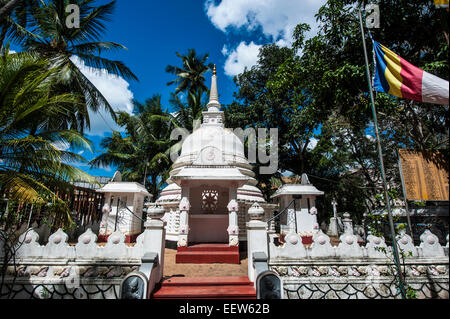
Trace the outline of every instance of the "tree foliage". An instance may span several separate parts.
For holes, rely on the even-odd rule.
[[[316,18],[320,24],[319,32],[307,40],[305,34],[310,27],[302,23],[294,30],[292,48],[282,48],[273,44],[264,46],[260,51],[258,63],[235,78],[238,90],[235,96],[236,100],[227,109],[226,120],[229,127],[262,127],[279,129],[280,161],[280,170],[297,175],[308,173],[313,183],[326,193],[322,206],[326,211],[331,212],[331,198],[336,197],[341,211],[351,211],[358,220],[364,212],[379,208],[383,201],[376,195],[381,193],[378,155],[374,137],[373,119],[370,107],[361,35],[357,10],[365,5],[367,1],[330,0],[318,10]],[[413,64],[448,80],[448,46],[440,13],[431,1],[406,1],[384,0],[379,2],[381,13],[381,27],[372,31],[373,37]],[[375,96],[386,168],[390,187],[400,194],[396,150],[400,148],[423,150],[443,149],[448,153],[448,107],[410,101],[379,93]]]

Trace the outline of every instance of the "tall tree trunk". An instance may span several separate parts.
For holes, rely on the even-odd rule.
[[[19,3],[21,1],[26,1],[24,0],[10,0],[10,1],[6,3],[3,7],[0,8],[0,21],[6,16],[10,14]]]

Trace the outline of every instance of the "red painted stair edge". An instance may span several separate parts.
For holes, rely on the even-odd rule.
[[[240,277],[181,277],[169,278],[160,283],[151,295],[153,299],[256,299],[256,292],[253,283],[246,277]]]

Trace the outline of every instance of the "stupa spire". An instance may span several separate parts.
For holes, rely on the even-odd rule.
[[[210,95],[210,99],[208,105],[207,104],[208,110],[209,111],[219,111],[220,107],[219,99],[218,95],[217,82],[216,69],[216,65],[214,65],[213,71],[213,75],[211,81]]]

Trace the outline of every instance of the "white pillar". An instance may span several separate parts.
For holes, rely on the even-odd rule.
[[[189,197],[183,197],[180,202],[179,206],[180,214],[180,220],[179,233],[177,246],[180,247],[187,247],[188,243],[189,223],[189,216],[190,204],[188,198]]]
[[[152,273],[152,278],[149,278],[149,285],[152,284],[153,285],[161,281],[163,276],[164,263],[165,241],[165,234],[166,236],[165,227],[166,223],[161,219],[164,215],[165,211],[162,207],[149,207],[147,215],[147,220],[145,224],[144,241],[143,246],[144,248],[143,255],[146,253],[158,253],[158,265]]]
[[[229,235],[229,245],[232,246],[238,246],[239,244],[239,237],[238,216],[238,211],[239,209],[237,201],[235,199],[231,199],[227,207],[229,212],[229,225],[227,230]]]
[[[267,223],[262,221],[264,214],[264,209],[256,203],[249,209],[248,213],[251,220],[247,224],[247,239],[248,261],[248,276],[250,281],[255,282],[255,270],[253,264],[253,254],[256,252],[263,252],[268,256],[267,228]]]

